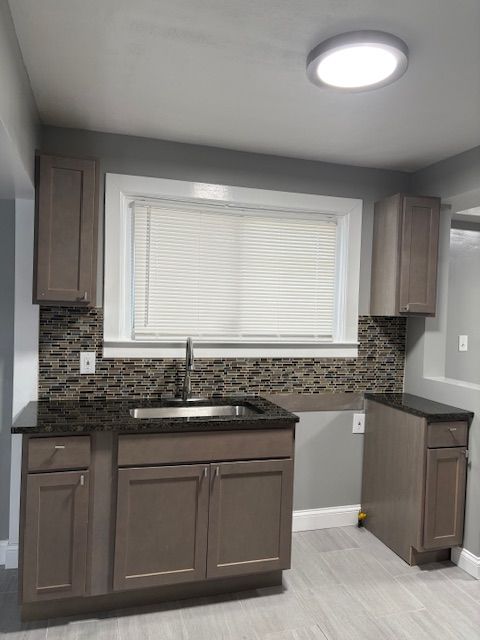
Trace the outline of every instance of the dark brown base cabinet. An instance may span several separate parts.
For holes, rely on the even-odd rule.
[[[418,417],[371,400],[366,401],[366,422],[363,469],[362,509],[367,515],[365,527],[411,565],[449,557],[450,548],[462,544],[466,485],[468,422],[429,422],[424,418]]]
[[[23,547],[23,597],[25,601],[81,596],[85,594],[88,512],[89,503],[88,488],[88,472],[61,472],[51,473],[28,474],[26,493],[26,511]]]
[[[144,593],[146,602],[281,583],[281,570],[290,567],[292,512],[294,427],[255,431],[209,432],[198,452],[198,461],[192,445],[202,434],[175,434],[121,435],[102,433],[89,436],[25,437],[22,478],[21,565],[20,596],[24,618],[35,618],[125,606],[130,592],[135,595],[131,603],[140,604]],[[231,446],[240,441],[243,460],[231,460],[236,450]],[[138,464],[143,456],[147,465]]]
[[[289,459],[225,463],[211,466],[211,488],[209,514],[209,528],[207,566],[207,578],[217,578],[286,569],[290,566],[292,518],[293,461]]]

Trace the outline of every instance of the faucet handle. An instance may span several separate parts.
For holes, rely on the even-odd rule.
[[[191,337],[188,337],[186,343],[186,368],[189,370],[194,370],[194,361],[193,342]]]

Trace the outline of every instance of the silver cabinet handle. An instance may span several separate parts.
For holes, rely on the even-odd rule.
[[[448,430],[453,433],[453,432],[457,431],[457,428],[453,428],[451,426]]]
[[[65,445],[55,445],[54,448],[56,450],[62,450],[66,448]]]
[[[219,466],[217,466],[215,472],[215,476],[218,477],[219,477],[220,473]]]
[[[82,488],[85,484],[85,476],[82,474],[80,477],[80,486],[82,486]]]
[[[206,467],[204,467],[203,475],[206,479],[208,472],[208,468]]]

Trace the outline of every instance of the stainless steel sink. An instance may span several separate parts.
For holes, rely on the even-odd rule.
[[[254,409],[244,405],[205,405],[201,406],[190,406],[174,407],[176,406],[160,407],[136,408],[130,410],[130,414],[133,418],[144,419],[167,418],[194,417],[217,417],[221,416],[242,417],[253,415],[258,415],[258,412]]]

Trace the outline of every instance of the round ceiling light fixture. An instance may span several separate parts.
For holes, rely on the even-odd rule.
[[[351,32],[332,37],[316,46],[307,56],[307,74],[310,80],[316,85],[350,91],[360,91],[382,87],[400,78],[406,71],[408,64],[408,47],[401,39],[394,35],[379,31],[364,30]]]

